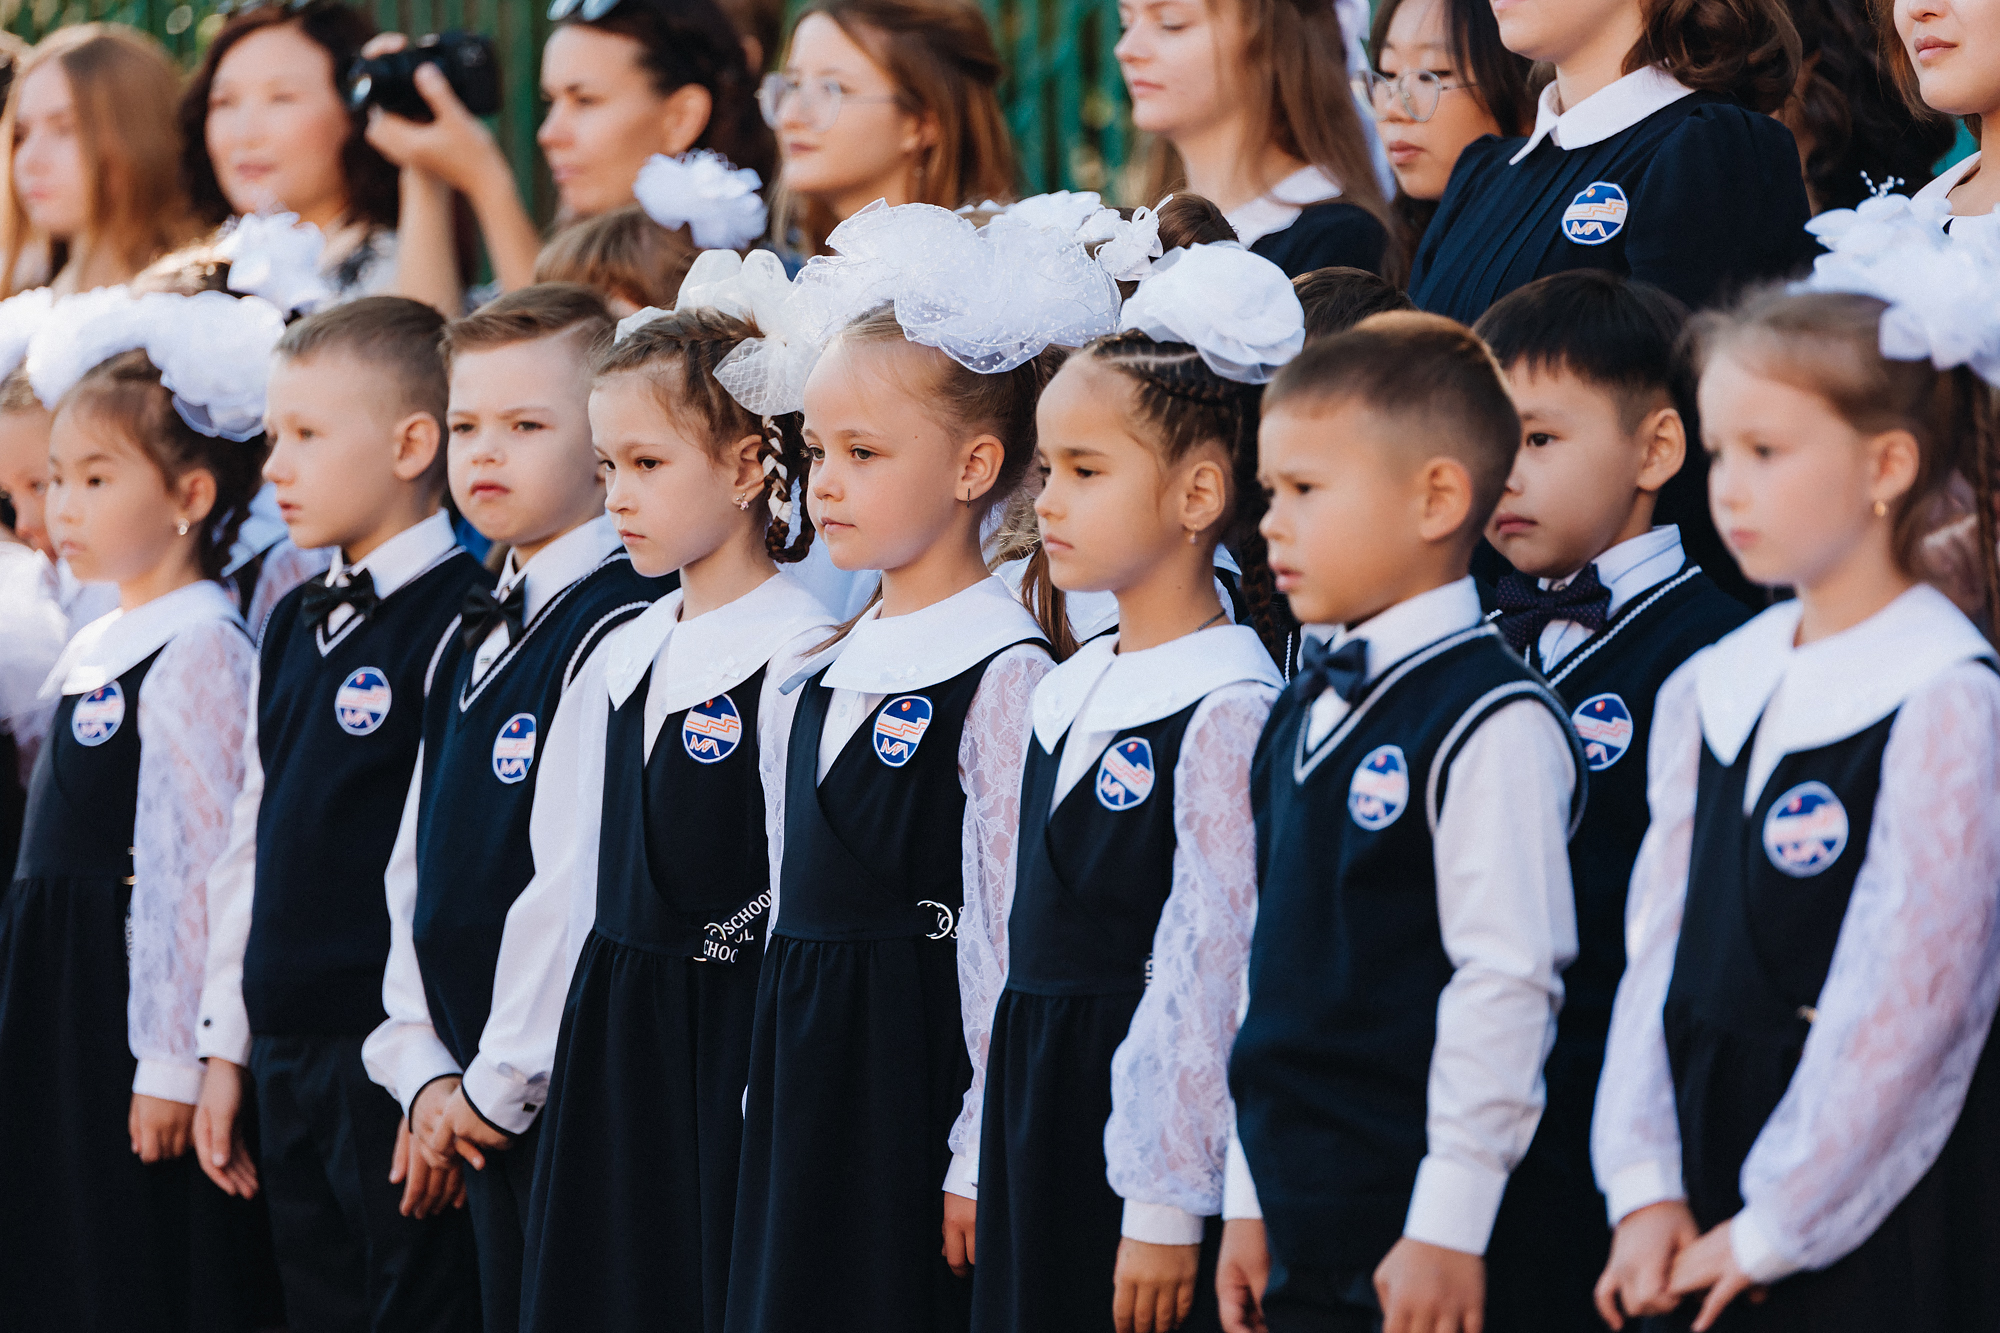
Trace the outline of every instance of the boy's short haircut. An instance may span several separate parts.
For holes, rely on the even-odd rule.
[[[34,391],[24,364],[0,379],[0,413],[9,413],[45,410]]]
[[[609,298],[623,298],[638,307],[673,308],[683,280],[698,252],[685,227],[667,230],[651,220],[636,203],[564,226],[540,249],[533,272],[537,284],[564,282],[584,285]]]
[[[1521,287],[1499,300],[1474,325],[1503,368],[1572,375],[1617,397],[1622,429],[1629,433],[1664,399],[1680,413],[1689,439],[1696,439],[1695,374],[1684,332],[1689,312],[1676,298],[1658,288],[1604,270],[1582,269],[1549,275]]]
[[[615,325],[602,293],[578,283],[538,283],[501,296],[445,326],[439,345],[447,372],[458,355],[571,333],[579,338],[579,354],[587,359],[600,341],[609,337]]]
[[[448,383],[438,341],[446,322],[440,313],[426,303],[395,296],[369,296],[340,304],[298,320],[287,328],[276,346],[277,354],[295,362],[330,353],[346,355],[385,372],[384,379],[401,390],[401,401],[394,406],[398,419],[416,412],[430,413],[443,426],[447,411]]]
[[[1474,498],[1465,529],[1477,536],[1500,498],[1520,443],[1521,424],[1500,368],[1484,344],[1465,327],[1442,316],[1414,311],[1385,313],[1368,318],[1350,330],[1310,343],[1267,384],[1261,405],[1264,417],[1284,406],[1309,411],[1353,402],[1397,422],[1395,437],[1412,462],[1441,455],[1458,460],[1470,476]]]
[[[1404,292],[1377,274],[1362,268],[1333,266],[1302,273],[1291,282],[1304,311],[1307,342],[1344,331],[1375,314],[1417,309]]]

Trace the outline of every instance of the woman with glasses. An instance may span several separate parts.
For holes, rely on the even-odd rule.
[[[951,208],[1014,197],[1014,154],[995,91],[1002,72],[985,16],[970,0],[823,0],[808,7],[794,28],[782,71],[767,76],[758,94],[764,118],[777,134],[783,164],[772,235],[806,257],[823,251],[825,238],[839,222],[879,198],[892,205],[920,202]]]

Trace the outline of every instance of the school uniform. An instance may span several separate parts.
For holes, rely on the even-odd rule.
[[[39,551],[0,535],[0,625],[7,627],[0,639],[0,863],[10,875],[18,853],[28,782],[55,700],[42,697],[43,684],[69,637],[67,622],[57,598],[53,567]]]
[[[1318,167],[1306,166],[1290,174],[1264,194],[1225,214],[1241,245],[1276,264],[1289,279],[1326,266],[1347,266],[1380,273],[1388,239],[1383,223],[1365,209],[1341,198],[1341,186]]]
[[[1263,1309],[1273,1331],[1373,1329],[1379,1318],[1371,1275],[1400,1236],[1481,1255],[1510,1173],[1527,1149],[1542,1106],[1542,1072],[1576,939],[1566,841],[1584,807],[1585,766],[1562,705],[1481,618],[1470,577],[1409,599],[1303,653],[1303,671],[1274,707],[1251,768],[1261,894],[1249,965],[1247,1012],[1229,1064],[1238,1140],[1232,1147],[1224,1216],[1264,1218],[1273,1266]]]
[[[424,678],[422,741],[385,876],[391,942],[380,996],[387,1016],[362,1046],[369,1076],[412,1115],[418,1092],[440,1078],[462,1075],[461,1090],[476,1113],[514,1141],[489,1155],[485,1169],[465,1169],[466,1198],[479,1258],[482,1316],[487,1333],[510,1333],[518,1327],[523,1231],[535,1154],[534,1121],[545,1089],[528,1085],[504,1052],[487,1051],[482,1042],[512,933],[534,926],[514,920],[510,910],[535,873],[528,819],[540,784],[536,750],[579,668],[614,629],[649,607],[667,583],[636,573],[608,516],[600,516],[553,540],[522,567],[510,552],[494,589],[475,584],[437,642]]]
[[[383,1021],[382,984],[391,930],[383,885],[420,739],[425,678],[439,636],[473,586],[490,586],[491,577],[453,542],[449,519],[440,512],[388,540],[351,568],[341,563],[284,597],[270,616],[259,650],[257,703],[244,740],[246,778],[233,817],[229,847],[210,878],[211,936],[198,1051],[248,1066],[259,1103],[259,1172],[269,1204],[290,1325],[295,1330],[477,1329],[479,1320],[470,1231],[462,1211],[424,1220],[400,1216],[401,1186],[386,1181],[401,1111],[368,1077],[361,1058],[362,1040]]]
[[[1728,1330],[1959,1330],[2000,1325],[2000,1226],[1992,1220],[2000,1186],[1993,1139],[2000,1070],[1988,1038],[2000,984],[2000,718],[2000,677],[1990,645],[1940,592],[1920,584],[1859,625],[1798,648],[1799,603],[1777,605],[1691,660],[1668,680],[1659,697],[1648,776],[1653,818],[1631,882],[1630,960],[1617,994],[1593,1132],[1593,1160],[1614,1220],[1660,1200],[1684,1199],[1703,1231],[1728,1221],[1735,1262],[1769,1294],[1761,1305],[1738,1299],[1716,1327]]]
[[[1579,955],[1564,973],[1564,998],[1554,1046],[1545,1065],[1546,1104],[1530,1149],[1510,1177],[1488,1250],[1486,1327],[1494,1333],[1597,1333],[1603,1327],[1591,1295],[1609,1257],[1610,1229],[1589,1161],[1589,1129],[1614,996],[1624,963],[1626,889],[1648,820],[1644,773],[1655,699],[1666,678],[1693,654],[1742,624],[1749,613],[1686,560],[1676,529],[1669,524],[1612,547],[1560,586],[1516,574],[1500,586],[1502,635],[1542,673],[1568,710],[1589,767],[1590,796],[1569,852],[1579,939]]]
[[[309,578],[323,576],[337,552],[327,549],[302,550],[292,543],[276,502],[274,487],[267,483],[255,493],[222,572],[222,580],[234,591],[244,622],[254,637],[259,637],[279,599]]]
[[[884,620],[872,611],[838,645],[838,656],[802,683],[786,759],[784,822],[772,831],[781,887],[756,999],[726,1325],[730,1333],[786,1333],[806,1326],[832,1333],[928,1333],[967,1327],[971,1284],[953,1276],[941,1257],[942,1192],[971,1189],[978,1132],[964,1016],[991,1014],[1003,975],[995,942],[1010,885],[1031,690],[1050,665],[1040,629],[1001,580],[991,578],[917,612]]]
[[[1982,153],[1974,152],[1945,170],[1912,196],[1914,200],[1941,200],[1949,202],[1950,193],[1974,173],[1980,164]],[[2000,228],[2000,212],[1990,211],[1983,215],[1950,215],[1945,220],[1945,229],[1955,237],[1962,239],[1976,230],[1991,234]]]
[[[1230,624],[1122,655],[1111,637],[1093,640],[1043,679],[1034,696],[1034,732],[1022,780],[1020,855],[1005,937],[1006,980],[985,1046],[973,1323],[975,1330],[1107,1330],[1120,1237],[1167,1245],[1199,1245],[1220,1211],[1230,1112],[1226,1073],[1257,900],[1247,761],[1282,680],[1254,630]],[[1211,1254],[1188,1328],[1216,1328]]]
[[[23,843],[0,914],[0,1075],[12,1090],[0,1103],[0,1195],[10,1201],[0,1225],[0,1305],[10,1330],[114,1330],[249,1329],[249,1314],[236,1301],[250,1244],[249,1204],[227,1198],[201,1175],[191,1156],[145,1166],[129,1147],[128,1112],[134,1093],[193,1105],[202,1079],[194,1042],[208,921],[203,879],[222,848],[241,771],[240,751],[254,650],[223,587],[204,580],[93,623],[71,641],[48,679],[60,699],[31,781]]]
[[[521,1322],[530,1330],[637,1327],[661,1320],[714,1333],[723,1327],[756,989],[775,881],[770,838],[782,811],[785,746],[798,694],[779,691],[806,652],[826,639],[834,618],[790,573],[780,573],[732,603],[682,622],[682,595],[673,592],[612,637],[583,669],[555,719],[533,823],[537,873],[514,912],[560,946],[567,991],[544,981],[531,989],[504,975],[497,1009],[523,1012],[540,1054],[522,1067],[548,1071],[528,1232]]]
[[[1409,290],[1418,307],[1471,324],[1501,297],[1543,275],[1580,268],[1606,269],[1663,288],[1693,309],[1717,303],[1745,284],[1787,277],[1808,265],[1817,246],[1803,229],[1810,213],[1795,143],[1785,126],[1721,94],[1691,91],[1659,67],[1647,65],[1563,111],[1554,82],[1543,90],[1534,131],[1525,139],[1483,138],[1464,149],[1415,257]]]

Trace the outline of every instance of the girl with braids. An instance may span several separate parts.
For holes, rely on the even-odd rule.
[[[1219,1222],[1231,1110],[1226,1078],[1257,899],[1248,762],[1282,679],[1271,655],[1280,645],[1256,523],[1264,506],[1255,475],[1260,384],[1304,345],[1303,312],[1280,268],[1235,246],[1195,244],[1139,286],[1120,318],[1125,330],[1072,356],[1043,395],[1037,413],[1038,457],[1048,476],[1036,508],[1049,575],[1063,591],[1111,592],[1119,605],[1118,631],[1089,641],[1037,686],[1021,799],[1020,853],[1004,943],[1007,980],[991,1024],[980,1146],[974,1329],[1103,1330],[1144,1333],[1218,1325],[1212,1273]],[[1211,573],[1216,547],[1227,539],[1242,564],[1252,624],[1233,624]]]
[[[676,1310],[686,1327],[720,1333],[728,1270],[752,1010],[773,883],[767,849],[793,699],[778,692],[801,652],[824,638],[832,617],[779,566],[800,560],[812,539],[791,495],[805,465],[796,416],[759,417],[725,393],[713,374],[725,357],[761,336],[743,292],[747,275],[785,286],[774,256],[705,252],[689,275],[692,299],[670,313],[651,308],[628,318],[596,358],[588,412],[608,511],[637,574],[678,577],[678,588],[614,631],[580,669],[549,727],[532,827],[537,878],[522,894],[569,928],[561,962],[518,999],[548,1070],[532,1192],[527,1202],[521,1328],[636,1327]]]

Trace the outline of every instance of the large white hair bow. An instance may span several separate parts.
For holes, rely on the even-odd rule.
[[[265,215],[245,215],[231,222],[216,244],[215,251],[231,262],[228,284],[230,291],[260,297],[285,312],[300,311],[310,313],[335,295],[320,269],[326,241],[318,226],[302,222],[294,212]]]
[[[651,219],[668,230],[686,225],[697,248],[742,250],[764,233],[767,219],[766,203],[756,193],[762,183],[755,169],[734,167],[722,154],[699,149],[676,157],[656,153],[641,167],[634,184],[634,196]]]
[[[1173,195],[1166,196],[1153,208],[1139,207],[1128,221],[1114,209],[1103,206],[1098,193],[1064,191],[1031,196],[1005,207],[988,202],[980,210],[1058,234],[1087,248],[1093,247],[1096,260],[1114,280],[1130,281],[1142,278],[1151,270],[1151,261],[1162,254],[1157,212]]]
[[[43,286],[0,301],[0,379],[20,366],[26,354],[30,339],[46,320],[55,300],[52,289]]]
[[[1264,384],[1304,347],[1304,313],[1290,282],[1275,264],[1234,244],[1220,242],[1177,249],[1158,260],[1121,311],[1119,329],[1137,331],[1157,340],[1191,344],[1217,375],[1243,383]]]

